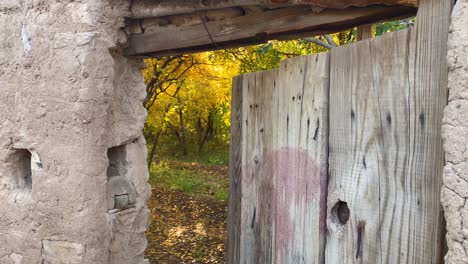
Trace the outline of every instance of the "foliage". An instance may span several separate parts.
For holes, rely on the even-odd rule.
[[[239,73],[240,74],[251,72],[262,71],[278,68],[281,61],[292,57],[329,51],[324,47],[311,42],[306,39],[297,39],[299,40],[281,41],[270,41],[264,44],[220,51],[213,52],[211,56],[216,59],[223,60],[234,60],[240,62]],[[342,45],[354,40],[355,36],[355,29],[350,30],[330,35],[335,45]],[[316,37],[316,39],[324,39],[320,41],[326,41],[324,37]]]
[[[301,40],[295,40],[291,41],[269,41],[268,43],[259,45],[227,50],[221,52],[217,52],[221,57],[226,55],[228,59],[236,60],[240,62],[239,73],[240,74],[252,72],[268,70],[279,67],[279,64],[282,60],[296,56],[305,55],[322,51],[326,50],[325,49],[308,42]]]
[[[213,141],[214,142],[209,142],[202,153],[198,153],[194,151],[189,151],[188,155],[184,155],[178,148],[174,146],[174,139],[171,137],[164,137],[161,141],[159,146],[158,153],[156,161],[174,161],[191,162],[198,163],[206,165],[220,165],[227,166],[229,163],[229,141],[223,144]]]
[[[148,87],[156,85],[155,91],[147,101],[152,103],[147,104],[149,113],[148,119],[145,128],[145,134],[151,146],[150,156],[151,161],[159,142],[169,145],[174,154],[181,154],[185,156],[190,153],[200,154],[208,143],[213,141],[227,147],[229,140],[231,77],[239,72],[234,61],[214,61],[208,52],[198,54],[167,58],[146,60],[147,67],[144,71],[145,80]],[[171,73],[159,73],[163,67]]]
[[[374,27],[374,32],[377,37],[386,33],[392,32],[408,28],[409,26],[414,24],[415,22],[415,16],[410,18],[400,20],[385,22],[377,24]]]
[[[150,179],[149,181],[152,186],[175,190],[181,191],[193,195],[197,196],[201,195],[210,197],[220,201],[227,201],[228,189],[228,185],[227,168],[224,166],[206,166],[196,163],[192,163],[172,161],[162,161],[157,164],[152,166],[150,170]]]

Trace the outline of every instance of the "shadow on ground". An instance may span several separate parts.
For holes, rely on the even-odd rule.
[[[227,214],[227,201],[223,201],[209,195],[200,195],[189,193],[179,190],[153,184],[152,196],[148,204],[152,214],[152,219],[151,224],[147,233],[148,243],[148,247],[145,253],[146,257],[153,264],[172,263],[176,264],[191,263],[225,263],[226,222]]]

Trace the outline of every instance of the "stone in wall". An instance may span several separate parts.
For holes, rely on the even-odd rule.
[[[28,264],[33,263],[134,264],[147,263],[143,255],[146,244],[144,232],[148,224],[149,214],[146,204],[150,191],[146,166],[146,146],[142,133],[146,112],[141,103],[146,95],[141,72],[142,62],[124,57],[122,47],[127,40],[123,30],[125,16],[129,14],[128,0],[92,0],[70,1],[42,0],[0,0],[0,201],[0,264]],[[108,208],[108,173],[109,161],[108,150],[120,146],[126,150],[124,169],[120,176],[125,178],[129,201],[113,211]],[[126,193],[119,193],[119,201],[125,198]]]
[[[42,253],[41,257],[44,263],[55,263],[62,262],[66,261],[67,263],[74,264],[78,264],[82,263],[85,250],[84,246],[80,244],[73,243],[65,241],[59,241],[43,240],[42,245]]]
[[[448,61],[449,65],[449,103],[445,110],[443,125],[444,148],[446,153],[446,165],[444,169],[444,184],[442,192],[442,202],[445,212],[445,216],[447,223],[447,236],[448,252],[445,259],[447,264],[457,264],[468,263],[468,150],[468,0],[458,0],[453,10],[449,41]]]

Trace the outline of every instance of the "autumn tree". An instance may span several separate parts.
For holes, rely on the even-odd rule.
[[[143,103],[149,114],[148,120],[145,125],[145,134],[147,141],[151,142],[151,149],[149,153],[149,165],[151,165],[160,137],[166,126],[166,117],[171,109],[173,103],[171,98],[176,98],[183,84],[185,75],[189,72],[190,69],[200,64],[193,55],[183,55],[179,56],[173,56],[162,58],[154,58],[145,60],[147,67],[143,72],[146,85],[146,89],[147,95]],[[157,101],[157,107],[153,107]]]
[[[228,137],[226,131],[230,127],[224,123],[229,121],[229,112],[225,111],[230,105],[230,96],[231,78],[238,72],[237,67],[233,61],[223,60],[224,61],[215,60],[211,53],[202,53],[197,54],[146,60],[148,66],[144,73],[148,95],[144,103],[149,113],[148,120],[145,127],[145,134],[151,143],[149,158],[149,165],[152,161],[162,135],[166,139],[173,137],[178,144],[178,149],[182,150],[182,155],[187,155],[192,144],[196,146],[196,152],[200,153],[207,142],[214,139],[217,134],[224,135],[224,140]],[[226,70],[227,64],[232,64],[230,68]],[[217,133],[223,129],[225,133]]]

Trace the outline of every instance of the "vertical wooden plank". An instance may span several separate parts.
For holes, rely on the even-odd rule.
[[[271,173],[270,169],[272,164],[264,164],[270,153],[274,151],[274,141],[273,136],[276,125],[272,119],[277,109],[277,102],[278,98],[274,96],[277,89],[276,83],[278,78],[278,71],[274,70],[255,75],[257,79],[256,102],[253,109],[258,112],[258,123],[257,132],[259,136],[256,140],[257,148],[257,155],[254,157],[255,171],[258,178],[258,211],[257,234],[256,238],[257,242],[257,254],[258,258],[255,263],[273,263],[274,259],[275,239],[275,214],[274,212],[275,204],[272,198],[276,187],[275,175]]]
[[[228,210],[227,233],[227,263],[230,264],[240,263],[240,250],[241,210],[242,188],[242,128],[242,111],[243,77],[239,76],[233,79],[233,83],[231,105],[231,124],[230,133],[231,137],[230,144],[230,161],[229,174],[230,180]]]
[[[320,54],[312,56],[297,58],[284,62],[278,70],[242,75],[234,85],[242,85],[242,98],[235,94],[235,103],[240,110],[241,119],[237,118],[238,112],[233,113],[233,120],[241,120],[242,133],[233,134],[232,144],[241,143],[241,146],[231,146],[240,152],[240,158],[231,152],[231,160],[241,160],[240,164],[234,161],[230,164],[241,168],[231,168],[232,175],[239,175],[240,179],[231,176],[231,181],[240,182],[240,187],[230,188],[237,191],[230,201],[230,208],[236,208],[240,202],[240,212],[230,209],[230,217],[240,219],[228,221],[240,225],[236,234],[230,236],[236,239],[237,248],[230,249],[228,263],[323,263],[325,239],[326,185],[328,162],[328,116],[329,54]],[[229,227],[231,232],[235,233],[233,227]]]
[[[275,239],[276,249],[276,263],[322,263],[323,257],[325,233],[325,214],[326,184],[328,163],[327,159],[328,149],[328,99],[329,77],[329,54],[324,53],[312,56],[300,57],[283,62],[279,70],[278,111],[275,117],[276,121],[275,148],[272,159],[274,160],[273,173],[276,179],[276,235]]]
[[[380,128],[380,119],[378,105],[378,96],[373,85],[372,64],[373,66],[371,40],[359,42],[332,50],[331,54],[330,117],[330,138],[329,155],[330,169],[328,205],[329,214],[328,219],[328,232],[326,254],[326,263],[381,263],[380,246],[380,236],[379,193],[380,159],[383,149]]]
[[[423,181],[422,174],[412,172],[411,141],[413,134],[411,127],[414,120],[410,113],[411,109],[410,97],[411,89],[409,82],[410,67],[408,61],[412,47],[408,44],[410,40],[411,30],[405,30],[384,37],[379,41],[374,42],[372,55],[375,62],[373,66],[374,87],[378,96],[378,113],[381,126],[380,130],[382,143],[382,149],[379,167],[379,202],[380,227],[379,232],[381,241],[380,246],[382,263],[431,263],[432,259],[429,255],[421,258],[411,251],[426,243],[434,243],[427,241],[420,241],[417,235],[408,235],[414,232],[430,232],[430,227],[415,223],[414,219],[420,214],[414,209],[419,206],[416,198],[418,190],[414,188],[414,184]],[[437,203],[439,199],[432,199],[429,203]]]
[[[258,177],[256,177],[252,163],[258,162],[258,156],[256,156],[257,120],[257,115],[258,111],[255,111],[255,104],[258,104],[255,97],[256,93],[256,73],[244,74],[243,91],[242,120],[244,127],[242,134],[243,141],[242,144],[242,168],[243,166],[242,181],[241,222],[241,254],[240,263],[257,263],[256,229],[258,220],[257,216],[258,202],[257,204],[258,188]]]
[[[410,78],[411,88],[409,98],[411,120],[415,120],[411,126],[414,136],[410,142],[410,157],[413,161],[413,173],[420,175],[421,180],[413,187],[417,190],[418,216],[413,222],[427,226],[427,230],[419,233],[417,242],[431,241],[431,243],[423,243],[418,247],[411,248],[417,257],[430,256],[432,261],[427,263],[443,263],[443,255],[445,251],[445,229],[442,209],[440,203],[444,157],[443,144],[441,134],[443,112],[448,100],[448,81],[447,48],[451,11],[453,7],[454,0],[420,0],[415,29],[411,36],[411,44],[409,60],[410,69],[414,69],[414,79]]]
[[[309,205],[309,210],[304,212],[302,227],[298,232],[303,232],[304,237],[302,247],[304,258],[303,263],[315,263],[320,264],[324,263],[325,253],[326,225],[326,209],[328,170],[329,117],[330,57],[330,53],[323,53],[308,57],[304,80],[304,86],[302,98],[301,129],[299,132],[299,150],[303,151],[307,153],[308,158],[301,168],[299,166],[299,172],[304,174],[309,179],[311,184],[305,186],[306,197],[311,193],[313,198],[311,204],[306,200],[303,205],[306,209]],[[309,169],[315,167],[315,171]]]
[[[274,124],[271,122],[274,106],[273,93],[275,86],[277,71],[273,71],[247,74],[244,75],[243,90],[242,119],[244,126],[242,133],[243,142],[242,146],[242,166],[243,170],[242,177],[241,226],[241,252],[240,263],[271,263],[273,256],[274,243],[273,239],[274,229],[274,224],[271,194],[274,189],[274,179],[271,174],[265,172],[263,168],[263,162],[265,154],[272,152],[272,136]]]
[[[328,236],[326,254],[326,263],[443,263],[444,238],[444,226],[440,204],[441,173],[444,162],[440,130],[443,111],[447,98],[447,69],[445,61],[448,24],[451,5],[449,1],[421,1],[416,28],[387,35],[382,37],[335,49],[331,53],[330,164]]]

